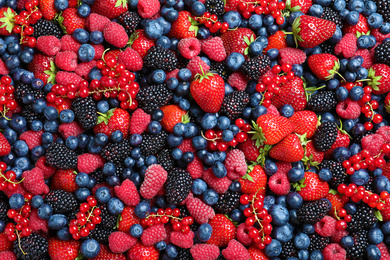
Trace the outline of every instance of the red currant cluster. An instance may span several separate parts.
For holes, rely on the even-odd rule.
[[[262,1],[257,1],[251,2],[241,1],[239,4],[239,9],[241,12],[244,18],[249,19],[253,13],[260,15],[260,14],[271,15],[275,19],[277,24],[280,25],[284,23],[284,19],[282,11],[286,8],[286,5],[284,1],[279,2],[276,0],[260,0]]]
[[[18,211],[14,209],[9,209],[6,215],[16,223],[8,222],[5,229],[5,234],[7,235],[7,239],[11,241],[15,241],[16,239],[29,236],[33,232],[29,226],[29,218],[31,214],[31,201],[34,196],[30,193],[26,193],[24,196],[25,202],[21,209]]]
[[[371,155],[369,151],[365,149],[349,158],[349,160],[346,160],[342,162],[342,166],[346,169],[347,174],[351,175],[356,171],[362,169],[367,169],[371,171],[373,171],[377,168],[383,168],[387,162],[380,156],[384,153],[389,153],[390,151],[390,144],[386,143],[382,145],[381,150],[378,155]]]
[[[213,151],[225,151],[230,147],[234,147],[238,145],[240,143],[245,142],[248,138],[248,133],[251,129],[251,126],[242,119],[236,119],[235,124],[239,129],[240,130],[231,141],[227,142],[222,140],[222,132],[224,131],[217,130],[219,131],[215,131],[211,129],[206,131],[203,136],[208,142],[208,148]]]
[[[264,195],[260,194],[257,192],[253,194],[243,194],[240,198],[240,203],[244,205],[250,204],[248,208],[245,209],[243,213],[246,218],[245,224],[250,227],[248,235],[250,236],[260,249],[264,249],[266,245],[271,243],[272,239],[270,235],[271,235],[273,228],[271,224],[272,218],[264,207]]]
[[[220,33],[225,33],[229,28],[229,24],[226,22],[222,22],[224,23],[219,22],[218,19],[217,15],[213,14],[208,13],[210,12],[206,12],[202,15],[204,16],[196,17],[195,16],[195,20],[202,24],[204,24],[206,28],[208,28],[211,33],[215,33],[218,32],[219,29]]]
[[[15,26],[12,28],[13,33],[20,34],[21,36],[20,43],[29,47],[34,48],[37,42],[35,37],[30,36],[35,32],[31,24],[35,24],[38,20],[42,18],[42,13],[38,7],[39,0],[33,0],[25,3],[25,10],[21,11],[20,14],[15,16],[14,19]]]
[[[101,212],[100,208],[97,207],[97,200],[92,196],[87,197],[87,202],[81,204],[79,208],[80,211],[76,214],[76,218],[70,221],[69,231],[72,235],[73,239],[78,240],[82,237],[86,237],[89,235],[90,231],[94,229],[96,225],[101,223],[102,219],[100,216]]]
[[[176,208],[172,210],[171,208],[165,208],[167,209],[159,208],[156,213],[152,212],[145,218],[141,220],[141,225],[145,227],[150,226],[161,224],[165,224],[169,222],[170,222],[174,231],[181,231],[186,234],[190,232],[190,227],[194,222],[194,221],[193,217],[189,216],[182,218],[178,217],[180,216],[180,209]]]
[[[19,181],[16,178],[17,176],[15,172],[11,170],[4,173],[7,167],[6,163],[2,162],[0,162],[0,191],[8,190],[11,191],[16,190],[20,184],[23,180],[23,179]]]
[[[17,105],[17,103],[15,100],[14,93],[15,89],[13,85],[11,85],[12,79],[8,76],[2,76],[0,80],[0,116],[5,116],[7,112],[7,111],[16,109]]]
[[[284,63],[282,66],[278,65],[274,65],[271,70],[271,72],[276,75],[272,77],[268,75],[263,78],[262,83],[258,83],[256,86],[256,91],[262,93],[263,98],[261,102],[262,105],[267,108],[271,105],[271,100],[273,96],[279,94],[281,89],[282,84],[285,84],[289,80],[293,79],[295,75],[290,64]]]

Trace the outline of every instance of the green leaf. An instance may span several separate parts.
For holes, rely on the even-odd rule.
[[[261,128],[255,123],[257,122],[252,121],[253,128],[252,126],[253,131],[248,132],[252,134],[253,134],[252,139],[255,140],[256,140],[255,145],[258,147],[260,147],[266,139],[264,133],[263,133]]]
[[[11,33],[15,25],[14,20],[15,14],[11,8],[7,8],[7,11],[3,12],[4,18],[3,16],[0,20],[0,22],[4,23],[0,26],[0,28],[4,28],[5,27],[8,32]]]
[[[121,214],[119,214],[117,220],[117,222],[114,228],[112,229],[117,229],[119,226],[119,222],[122,221],[122,217]]]
[[[242,178],[242,179],[247,180],[251,181],[249,182],[254,182],[253,178],[251,178],[253,177],[248,174],[250,173],[246,173]]]
[[[123,8],[126,8],[127,6],[127,0],[117,0],[116,4],[115,5],[116,8],[121,6],[121,4]]]
[[[383,221],[383,218],[379,210],[374,210],[374,215],[376,216],[379,221]]]
[[[336,190],[332,189],[330,189],[329,192],[330,194],[337,195],[338,193]]]

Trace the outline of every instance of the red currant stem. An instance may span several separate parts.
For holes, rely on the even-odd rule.
[[[3,110],[4,111],[0,112],[0,117],[4,117],[6,120],[11,121],[11,119],[10,118],[6,116],[7,111],[8,113],[8,109],[4,104],[3,109]]]
[[[105,58],[104,59],[106,52],[107,52],[111,49],[109,48],[108,48],[103,52],[102,57],[102,61],[103,59],[104,63],[106,63]]]
[[[6,178],[5,174],[4,176],[0,170],[0,177],[4,178],[6,181],[14,184],[18,184],[22,183],[25,178],[24,177],[18,182],[14,182],[7,178]]]
[[[18,239],[18,245],[20,249],[24,256],[25,255],[28,254],[24,252],[21,246],[20,239],[20,235],[18,231],[19,230],[16,230],[16,234]]]
[[[163,214],[165,215],[157,214],[157,213],[152,215],[148,215],[147,217],[144,218],[147,219],[148,219],[152,217],[162,217],[166,216],[170,218],[180,220],[181,222],[182,218],[176,217],[175,217],[172,215],[167,215]]]
[[[334,215],[337,220],[341,220],[342,219],[338,216],[337,211],[338,210],[334,209]]]
[[[345,78],[337,71],[335,71],[335,75],[336,74],[339,76],[346,82]]]
[[[23,42],[24,36],[24,31],[25,25],[22,25],[21,28],[21,35],[20,33],[21,37],[20,40],[20,44],[24,43]],[[38,7],[33,8],[36,10],[33,11],[29,14],[28,14],[26,18],[25,17],[26,21],[27,21],[33,13],[37,10],[38,10]]]
[[[203,132],[202,130],[201,135],[202,137],[208,141],[214,142],[215,141],[219,139],[223,139],[218,137],[217,137],[213,139],[208,138],[204,136]]]

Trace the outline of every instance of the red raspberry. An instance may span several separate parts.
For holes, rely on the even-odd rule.
[[[202,41],[202,45],[201,46],[202,50],[210,59],[215,61],[220,62],[224,61],[226,57],[226,52],[223,43],[222,39],[219,37],[210,37],[206,40]]]
[[[194,260],[204,260],[217,259],[220,254],[220,252],[219,247],[215,245],[205,244],[195,244],[190,250],[190,252]]]
[[[198,39],[193,37],[189,37],[191,38],[185,38],[180,40],[178,44],[178,49],[180,53],[183,57],[187,59],[191,59],[198,55],[200,53],[201,49],[201,45]]]
[[[111,233],[108,239],[109,246],[110,250],[114,253],[123,253],[125,252],[134,246],[137,242],[137,238],[132,237],[129,233],[121,232],[122,231],[117,231],[112,233]]]
[[[154,197],[159,191],[163,186],[167,178],[168,173],[165,170],[161,165],[155,164],[150,166],[146,169],[144,181],[141,186],[140,191],[141,196],[147,199],[150,199]]]
[[[320,235],[324,237],[326,237],[333,236],[336,232],[336,224],[337,222],[333,217],[329,216],[325,216],[322,220],[318,221],[315,225],[315,231]]]
[[[78,158],[77,167],[79,172],[90,173],[98,169],[99,168],[103,167],[105,161],[101,156],[101,155],[85,153],[78,156]]]
[[[250,259],[250,255],[247,249],[241,243],[234,239],[230,241],[226,249],[222,250],[222,254],[226,259],[227,260],[248,260]]]
[[[67,51],[63,52],[59,52],[55,57],[55,64],[61,69],[67,71],[75,71],[77,67],[78,64],[77,55],[75,52],[70,51]]]
[[[130,120],[130,134],[142,134],[147,128],[151,120],[151,115],[150,115],[146,113],[140,108],[137,108],[133,113]]]
[[[239,72],[234,72],[229,76],[228,80],[228,84],[240,91],[244,91],[246,88],[248,81],[246,77],[243,73],[238,71]]]
[[[184,248],[190,248],[192,247],[194,243],[193,238],[194,240],[194,232],[190,231],[188,232],[190,233],[185,234],[181,231],[173,231],[170,235],[170,239],[172,243],[173,244],[179,247]]]
[[[139,14],[142,18],[151,18],[160,11],[160,1],[156,0],[139,0],[137,6],[137,10]]]
[[[191,215],[197,223],[201,224],[206,223],[215,216],[215,214],[214,210],[210,206],[206,204],[201,200],[197,198],[193,198],[186,203],[187,208],[189,211]]]
[[[40,51],[49,56],[53,56],[57,54],[61,49],[61,43],[59,39],[57,37],[53,36],[42,36],[37,39],[37,44],[36,46]]]
[[[139,203],[140,199],[140,197],[136,187],[133,182],[127,179],[125,180],[124,180],[120,186],[115,186],[114,188],[116,196],[124,203],[129,206],[135,206]]]
[[[22,176],[24,178],[23,182],[22,182],[25,189],[30,192],[34,195],[40,195],[48,193],[50,189],[49,188],[45,183],[43,174],[40,168],[36,167],[29,171],[25,171]]]
[[[111,23],[106,24],[103,30],[103,34],[106,41],[111,44],[118,48],[122,48],[125,47],[129,39],[129,38],[123,26],[119,24],[114,22],[109,22]]]
[[[157,243],[166,239],[167,237],[166,231],[164,227],[164,224],[159,224],[157,225],[151,226],[144,230],[141,236],[141,240],[143,244],[143,245],[148,246],[153,245]]]

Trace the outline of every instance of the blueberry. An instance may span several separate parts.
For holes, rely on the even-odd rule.
[[[253,30],[257,30],[261,28],[263,23],[262,21],[262,17],[261,16],[257,14],[253,14],[253,16],[252,14],[248,21],[249,27]]]
[[[159,69],[158,69],[153,71],[151,77],[152,75],[152,81],[157,84],[160,84],[164,82],[166,78],[166,74],[163,70]]]
[[[230,70],[235,71],[239,70],[242,65],[245,61],[245,60],[244,56],[240,53],[234,52],[232,52],[228,57],[226,61],[226,65]]]
[[[168,245],[167,246],[167,247],[165,251],[166,254],[170,259],[175,258],[177,257],[178,253],[176,247],[170,244]]]
[[[323,253],[322,255],[321,251],[317,250],[315,250],[311,252],[310,255],[310,259],[317,260],[324,260]]]
[[[164,115],[162,111],[163,110],[161,110],[157,109],[159,110],[154,110],[152,114],[152,120],[159,121],[161,121]],[[176,78],[172,78],[170,79],[174,79]],[[169,78],[168,82],[170,80]]]
[[[76,184],[80,187],[86,187],[88,185],[89,179],[89,175],[85,173],[81,172],[76,175],[75,180]]]
[[[230,190],[234,192],[238,192],[241,191],[241,183],[238,181],[233,181],[229,187]]]
[[[354,239],[350,236],[346,236],[342,237],[340,241],[340,245],[344,248],[349,248],[353,246],[354,244]]]
[[[70,136],[66,139],[66,143],[65,141],[67,147],[70,149],[75,150],[78,146],[78,138],[74,136]]]
[[[303,223],[302,230],[305,234],[313,234],[315,231],[315,229],[313,225],[311,224],[309,224],[305,223],[304,225]]]
[[[76,190],[75,195],[76,199],[80,201],[84,201],[86,200],[88,196],[90,196],[91,193],[89,189],[87,188],[80,188]]]
[[[65,215],[61,214],[55,214],[49,217],[48,224],[49,228],[56,230],[59,230],[67,226],[68,221]]]
[[[329,182],[332,178],[332,172],[328,169],[326,168],[322,168],[324,169],[321,169],[318,173],[320,180],[327,182]]]
[[[313,4],[309,9],[308,14],[312,16],[319,17],[321,17],[324,11],[322,6],[317,4]]]
[[[359,80],[366,79],[368,76],[368,70],[365,68],[361,67],[357,69],[356,72],[356,79]]]
[[[95,56],[95,49],[91,46],[93,45],[87,44],[82,44],[78,50],[78,58],[83,62],[88,62],[93,60]]]
[[[176,10],[169,10],[164,17],[165,17],[167,21],[172,22],[176,21],[178,19],[179,15],[178,11]],[[183,1],[178,1],[177,5],[181,3],[183,3]],[[173,44],[172,48],[174,46]]]
[[[150,38],[155,40],[162,36],[163,34],[163,28],[159,21],[155,20],[147,20],[145,25],[144,28],[146,35]],[[170,20],[169,18],[168,20]]]
[[[98,202],[104,204],[108,202],[111,198],[111,193],[109,189],[110,188],[104,187],[99,187],[96,191],[95,196]]]
[[[197,1],[193,3],[191,7],[191,11],[193,15],[197,16],[201,16],[206,12],[206,8],[204,4],[198,1]]]
[[[110,107],[108,102],[104,100],[103,101],[99,101],[97,104],[97,108],[98,112],[103,113],[101,114],[106,114],[108,111]]]
[[[20,157],[25,156],[28,154],[28,147],[25,141],[21,140],[19,140],[15,142],[13,146],[13,150],[16,155]]]
[[[352,11],[347,14],[345,20],[346,18],[347,23],[349,23],[351,25],[356,25],[358,23],[359,19],[359,13],[356,11]],[[349,2],[352,3],[352,2],[353,1]]]
[[[355,11],[359,13],[363,12],[364,6],[364,2],[361,0],[353,0],[355,1],[350,1],[348,4],[348,9],[351,11]]]
[[[198,229],[197,235],[199,239],[201,242],[205,242],[209,240],[211,237],[212,232],[212,228],[210,224],[206,223],[205,223],[201,225],[200,225]]]
[[[43,99],[37,99],[35,100],[34,101],[32,107],[33,111],[37,113],[42,113],[47,105],[45,100]]]
[[[169,134],[167,138],[167,144],[171,147],[176,147],[180,145],[183,141],[183,137],[176,136],[173,134]]]
[[[139,134],[133,134],[132,136],[131,134],[130,140],[130,144],[133,146],[138,146],[142,141],[142,136]]]
[[[298,209],[302,206],[303,202],[303,200],[301,196],[296,192],[290,192],[286,197],[288,205],[292,208],[297,209]]]
[[[271,196],[272,195],[267,195],[264,200],[264,208],[268,210],[269,211],[272,206],[276,203],[275,197]]]
[[[273,49],[269,49],[266,54],[270,59],[274,59],[278,57],[279,55],[279,53],[278,49],[272,48]]]
[[[90,37],[89,38],[89,34],[88,31],[87,31],[83,29],[79,28],[77,29],[73,32],[72,37],[76,40],[81,43],[86,43],[88,42]]]
[[[287,104],[286,104],[282,106],[280,110],[281,115],[288,118],[292,116],[294,113],[294,109],[291,105]]]
[[[363,12],[362,12],[366,17],[377,11],[377,7],[375,3],[376,2],[370,1],[366,1],[364,5]]]
[[[24,117],[20,116],[16,116],[12,118],[10,122],[10,127],[14,130],[18,132],[19,132],[27,128],[27,126],[26,119]],[[43,111],[44,110],[40,111],[43,112]]]
[[[166,49],[170,49],[171,47],[171,43],[170,39],[166,36],[162,36],[158,38],[156,42],[156,45],[160,46]]]
[[[80,5],[77,9],[77,12],[79,16],[83,18],[87,18],[91,13],[91,9],[89,5],[85,4]]]
[[[155,121],[151,121],[148,125],[148,131],[152,134],[159,134],[161,132],[162,128],[161,124],[159,122]]]
[[[118,199],[114,197],[115,198],[111,198],[108,203],[108,209],[110,213],[114,215],[119,214],[123,211],[124,207],[124,206],[123,202]]]
[[[96,240],[92,239],[88,239],[84,241],[83,241],[80,248],[81,254],[85,256],[87,258],[92,258],[96,257],[99,254],[100,250],[100,246],[98,242]]]
[[[386,22],[387,23],[383,23],[379,30],[380,30],[380,33],[385,34],[386,34],[390,33],[390,23]],[[1,50],[1,44],[0,46],[0,52]]]
[[[213,205],[218,202],[219,197],[217,192],[212,189],[207,189],[203,194],[203,201],[208,205]]]
[[[367,35],[363,35],[358,38],[357,43],[358,48],[364,49],[368,49],[370,46],[370,40],[368,36]]]
[[[376,29],[381,27],[383,23],[383,18],[381,14],[377,13],[373,13],[368,17],[367,22],[368,24],[371,29]]]
[[[380,228],[372,228],[371,230],[370,228],[368,235],[368,239],[371,244],[375,244],[376,245],[382,242],[384,238],[384,235]]]
[[[272,161],[268,159],[266,159],[265,162],[264,167],[264,171],[265,171],[267,175],[272,175],[277,172],[277,165]]]
[[[364,169],[359,169],[361,170],[356,171],[350,176],[350,180],[351,182],[357,184],[355,185],[361,186],[366,185],[369,180],[369,176],[368,172]]]
[[[115,175],[110,175],[112,176],[107,177],[107,179],[106,179],[108,184],[113,187],[116,186],[120,185],[120,181],[119,177]]]
[[[271,207],[270,210],[269,214],[272,216],[272,223],[279,226],[284,225],[288,222],[289,218],[289,212],[287,208],[276,204]]]
[[[375,245],[369,245],[366,249],[367,256],[368,258],[366,259],[371,260],[380,260],[381,258],[381,252],[377,246]]]
[[[149,215],[151,209],[149,203],[144,202],[140,202],[135,208],[135,215],[140,218],[144,218]]]
[[[264,46],[263,48],[263,46],[260,42],[256,41],[255,41],[250,44],[249,49],[250,54],[254,56],[258,56],[258,55],[262,54]]]
[[[266,244],[265,251],[266,255],[270,257],[275,257],[279,256],[282,251],[282,244],[276,239],[272,239],[271,243],[267,245]]]
[[[333,149],[332,155],[334,160],[338,162],[343,162],[345,160],[349,159],[350,156],[351,158],[351,153],[349,149],[345,147],[339,147],[334,150]]]
[[[238,12],[234,11],[230,11],[226,13],[225,13],[223,17],[223,21],[228,23],[229,25],[229,29],[234,29],[240,26],[241,24],[241,16]]]
[[[19,193],[16,193],[12,195],[9,200],[9,204],[11,209],[19,210],[20,209],[23,207],[25,200],[24,202],[24,197],[23,195]]]
[[[226,176],[227,175],[227,171],[226,168],[222,162],[216,162],[216,163],[212,165],[212,170],[214,175],[218,178],[222,178]]]
[[[287,175],[289,180],[292,182],[297,182],[303,179],[305,174],[305,171],[303,169],[297,168],[293,168],[289,170]]]
[[[55,0],[54,4],[55,8],[59,11],[63,11],[68,8],[69,5],[68,0]]]
[[[310,243],[310,239],[308,235],[304,233],[299,233],[294,237],[294,241],[293,242],[295,247],[300,250],[303,249],[307,249],[309,247]]]
[[[33,197],[31,202],[33,207],[35,208],[39,208],[44,202],[42,196],[38,195],[36,195]]]

